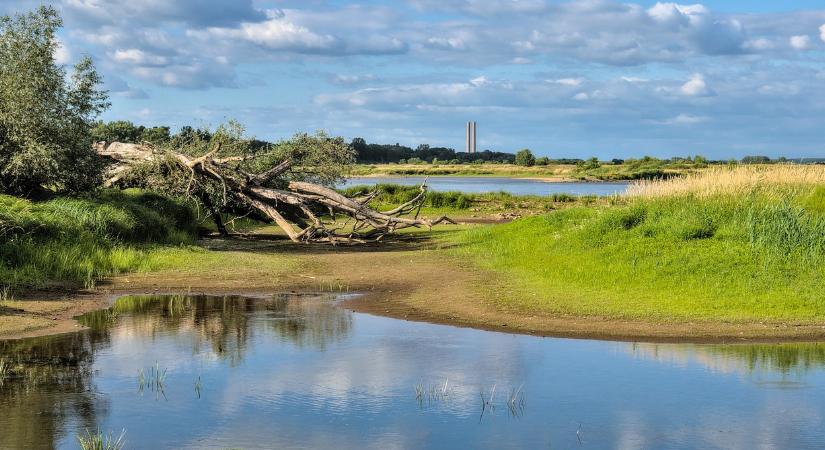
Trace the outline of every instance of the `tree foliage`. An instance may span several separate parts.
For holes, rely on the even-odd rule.
[[[529,149],[523,149],[516,153],[515,160],[515,165],[526,166],[531,166],[535,165],[536,161],[535,157]]]
[[[0,191],[20,195],[30,195],[47,190],[73,192],[88,190],[99,185],[104,165],[92,149],[91,122],[109,106],[106,92],[100,89],[102,81],[90,58],[84,57],[74,67],[73,74],[69,78],[65,68],[54,61],[59,44],[55,34],[62,25],[62,20],[54,8],[43,6],[35,11],[14,16],[0,16]]]
[[[136,125],[129,121],[119,120],[110,122],[98,122],[92,129],[92,135],[95,142],[110,142],[139,143],[146,142],[158,145],[166,143],[171,140],[171,132],[169,126],[148,127],[141,125]]]

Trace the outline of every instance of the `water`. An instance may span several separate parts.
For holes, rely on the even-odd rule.
[[[387,183],[418,186],[426,180],[429,187],[435,191],[458,191],[468,193],[480,193],[504,191],[516,195],[545,195],[557,193],[564,193],[576,195],[590,195],[605,196],[624,193],[630,183],[624,182],[546,182],[534,179],[522,179],[501,177],[439,176],[430,178],[420,177],[366,177],[349,179],[339,187],[344,188],[355,186],[380,184]]]
[[[349,312],[328,298],[305,296],[256,297],[132,297],[119,302],[112,312],[93,313],[82,319],[93,329],[75,334],[0,343],[0,354],[16,367],[0,388],[0,448],[77,448],[76,435],[84,430],[126,431],[127,448],[325,448],[346,449],[429,448],[754,449],[825,448],[825,345],[813,344],[741,346],[640,344],[541,338],[394,320]],[[150,379],[154,365],[167,372],[159,388]],[[144,386],[140,385],[139,370],[144,369]]]

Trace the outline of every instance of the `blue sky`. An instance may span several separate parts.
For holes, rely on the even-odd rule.
[[[93,56],[112,95],[113,106],[103,118],[130,120],[149,125],[216,125],[232,117],[246,124],[251,134],[263,139],[280,139],[299,131],[321,129],[350,138],[359,136],[373,142],[440,145],[463,149],[464,123],[477,120],[479,147],[508,152],[526,147],[550,157],[620,157],[700,154],[722,159],[752,154],[795,157],[825,157],[825,6],[821,1],[799,0],[793,2],[709,0],[703,3],[597,0],[368,0],[351,2],[331,0],[55,0],[66,21],[59,60],[69,64],[85,53]],[[0,12],[9,13],[35,7],[39,2],[28,0],[3,0]]]

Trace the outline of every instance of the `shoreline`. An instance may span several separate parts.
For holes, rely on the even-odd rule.
[[[492,178],[533,181],[548,183],[555,183],[564,184],[573,183],[596,184],[630,184],[635,180],[612,180],[590,179],[579,179],[560,176],[559,177],[547,176],[504,175],[502,174],[415,174],[411,175],[391,174],[369,174],[367,175],[354,175],[346,177],[348,180],[357,179],[398,178],[447,178],[451,177],[456,178]]]
[[[118,298],[125,295],[155,295],[165,293],[184,293],[212,295],[267,295],[282,292],[304,293],[339,292],[360,293],[359,297],[342,300],[339,306],[356,312],[406,320],[501,332],[547,337],[632,342],[714,344],[825,342],[825,324],[800,321],[776,322],[640,321],[598,317],[568,316],[507,308],[497,304],[495,293],[481,291],[479,287],[496,278],[497,274],[466,266],[463,262],[417,244],[393,244],[382,248],[332,250],[318,247],[296,247],[281,241],[216,240],[204,242],[207,248],[223,252],[253,250],[272,253],[274,258],[287,249],[301,259],[299,268],[273,274],[267,264],[256,263],[240,272],[219,277],[204,269],[179,268],[147,273],[131,273],[112,278],[93,291],[34,291],[4,305],[13,314],[0,317],[17,325],[0,334],[0,340],[12,340],[78,331],[83,329],[74,318],[86,312],[107,308]],[[381,267],[376,271],[350,271],[354,267],[371,267]],[[233,265],[239,262],[229,253],[225,264]]]
[[[498,321],[482,321],[477,318],[461,318],[449,313],[423,309],[416,305],[396,300],[391,290],[368,292],[350,292],[354,297],[337,301],[337,306],[358,313],[406,321],[427,323],[486,331],[560,339],[587,340],[634,343],[644,343],[725,345],[816,343],[825,343],[825,327],[817,324],[785,323],[751,323],[681,322],[665,323],[633,321],[591,317],[579,317],[497,314]],[[50,325],[0,335],[0,342],[51,336],[87,330],[75,319],[80,315],[109,308],[121,297],[135,295],[197,295],[220,296],[229,295],[261,297],[284,293],[307,295],[330,294],[326,292],[308,289],[288,290],[275,290],[245,289],[240,287],[235,289],[208,289],[193,291],[174,290],[162,291],[141,289],[79,294],[75,297],[60,296],[61,300],[45,297],[34,301],[43,303],[63,300],[80,301],[68,312],[52,315]]]

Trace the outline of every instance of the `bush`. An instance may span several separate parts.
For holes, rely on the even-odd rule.
[[[521,166],[531,166],[535,165],[536,161],[535,157],[529,149],[523,149],[516,153],[515,160],[515,164]]]

